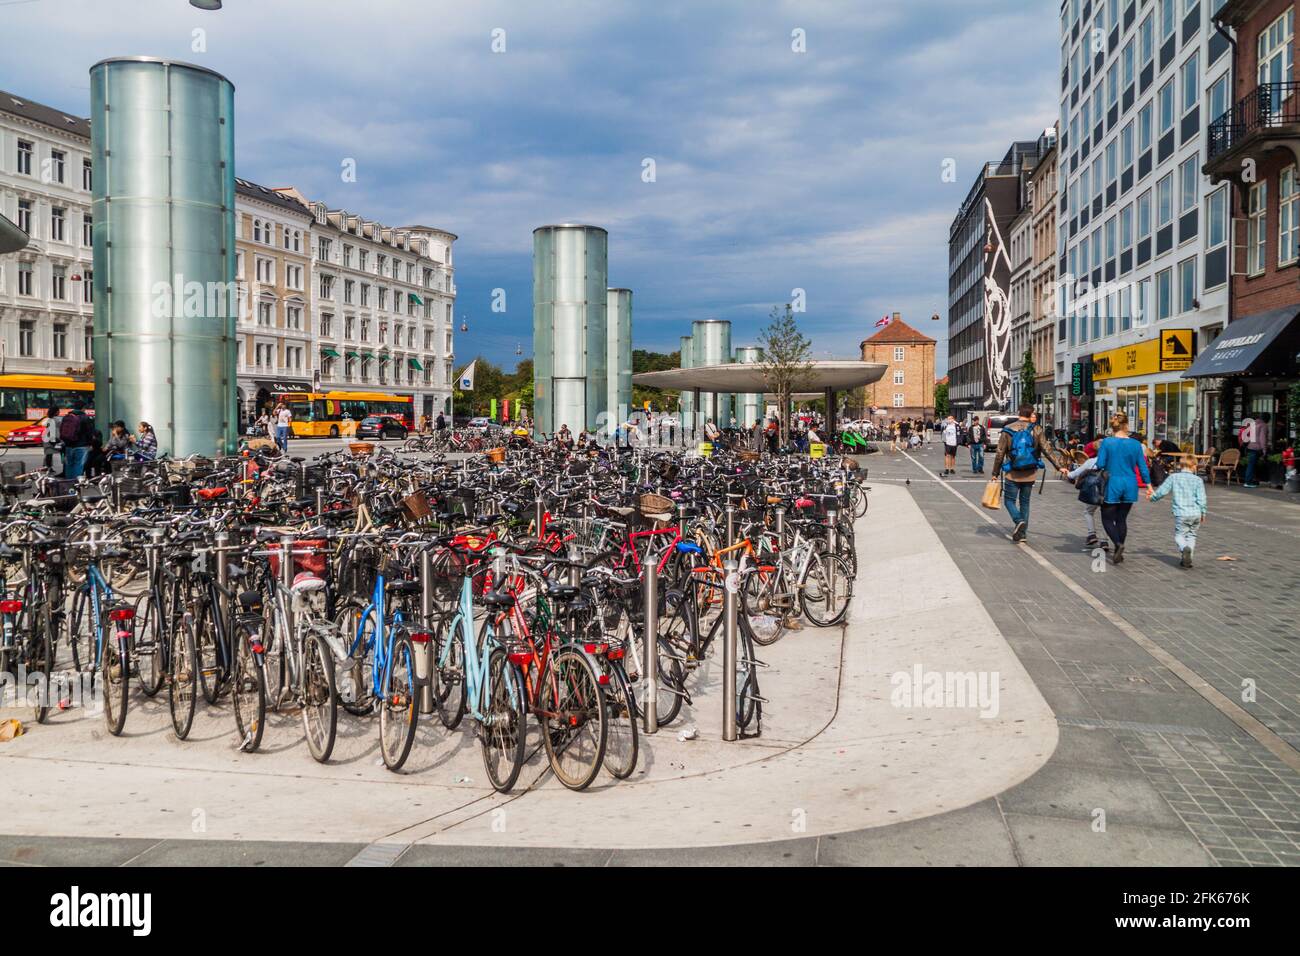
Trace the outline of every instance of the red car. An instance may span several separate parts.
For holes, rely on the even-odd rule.
[[[6,443],[11,445],[38,446],[42,444],[45,427],[39,421],[14,428],[5,437]]]

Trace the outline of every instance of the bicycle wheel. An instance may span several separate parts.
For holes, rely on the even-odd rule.
[[[399,631],[392,641],[392,655],[383,684],[384,692],[382,700],[378,701],[381,754],[388,769],[395,772],[400,770],[408,756],[413,743],[418,722],[418,698],[413,646],[405,631]]]
[[[132,656],[135,663],[141,689],[145,696],[152,698],[160,691],[164,680],[163,653],[165,636],[162,632],[163,628],[161,608],[150,592],[146,592],[135,603],[135,614],[136,626]]]
[[[851,513],[855,519],[863,517],[867,512],[869,503],[867,495],[861,486],[853,485],[851,493]]]
[[[192,618],[187,617],[174,624],[168,637],[167,674],[169,708],[174,734],[178,740],[186,740],[191,730],[195,713],[198,693],[197,683],[198,665]]]
[[[481,707],[485,718],[477,725],[486,773],[497,792],[507,792],[515,785],[525,759],[527,705],[524,696],[523,681],[519,669],[509,662],[504,649],[496,648],[490,652],[487,678],[486,699]]]
[[[36,675],[36,686],[37,696],[33,706],[35,723],[42,723],[46,721],[54,694],[52,679],[54,667],[54,648],[55,638],[51,628],[50,612],[48,604],[44,604],[38,618],[33,623],[33,635],[29,646],[27,666],[30,674]]]
[[[639,750],[638,714],[631,686],[625,673],[621,661],[606,662],[609,683],[605,695],[607,735],[603,766],[615,779],[626,779],[635,771]]]
[[[455,729],[460,723],[466,711],[466,685],[464,674],[463,649],[459,634],[451,626],[451,622],[444,618],[436,624],[434,632],[434,665],[430,668],[434,702],[441,722],[449,730]],[[447,641],[451,642],[449,647],[445,646]]]
[[[759,696],[757,673],[759,666],[755,653],[753,634],[745,619],[741,617],[738,630],[740,638],[737,657],[736,701],[737,725],[739,730],[746,730],[757,717],[761,721],[761,700]]]
[[[799,589],[801,609],[810,622],[818,626],[828,626],[839,623],[843,620],[847,612],[852,593],[853,575],[847,562],[840,555],[823,552],[813,556],[803,574]]]
[[[89,634],[83,634],[83,628],[86,624],[88,601],[88,597],[84,590],[74,591],[71,610],[67,618],[68,630],[68,642],[74,671],[82,671],[82,651],[87,645],[83,644],[83,640],[88,640]],[[87,664],[93,657],[93,651],[87,654]],[[87,626],[86,631],[91,630]]]
[[[762,571],[755,569],[746,575],[741,593],[741,616],[748,618],[754,641],[764,647],[773,644],[786,634],[786,621],[787,611],[776,591],[782,576],[778,570]]]
[[[331,756],[337,733],[337,697],[333,656],[324,635],[313,633],[308,636],[303,649],[304,669],[302,692],[302,713],[306,739],[312,756],[320,763],[326,763]]]
[[[222,691],[222,680],[220,660],[216,641],[217,637],[215,625],[210,616],[210,610],[205,602],[190,621],[196,653],[198,681],[201,692],[208,705],[215,705]]]
[[[365,622],[365,630],[353,654],[336,668],[335,681],[339,700],[345,711],[354,716],[366,716],[373,712],[375,705],[373,690],[373,656],[367,647],[373,628],[373,615]],[[340,610],[336,617],[336,626],[345,648],[351,648],[361,624],[361,607],[350,605]]]
[[[583,653],[571,647],[563,647],[551,655],[541,680],[536,711],[541,727],[543,740],[553,773],[568,789],[581,791],[589,786],[599,771],[604,757],[607,735],[605,696],[591,660]]]
[[[657,723],[662,726],[671,723],[679,715],[684,699],[685,672],[683,661],[690,647],[694,647],[697,640],[697,625],[692,606],[687,596],[676,590],[665,593],[664,607],[659,616],[658,645],[658,689],[656,695]],[[635,632],[638,658],[642,668],[646,668],[648,660],[642,627]]]
[[[108,612],[105,608],[101,613],[101,626],[103,630],[103,648],[98,677],[102,685],[106,725],[111,735],[118,736],[123,732],[126,715],[129,684],[129,661],[123,653],[123,643],[118,640],[116,622],[109,619]]]
[[[265,727],[266,703],[266,683],[262,667],[253,650],[253,644],[259,640],[260,636],[256,629],[247,625],[240,625],[236,627],[235,642],[235,662],[232,686],[232,707],[236,723],[240,751],[254,752],[259,748]]]

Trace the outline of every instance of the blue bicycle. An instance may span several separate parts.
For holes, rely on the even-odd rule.
[[[397,569],[391,557],[385,554],[377,563],[375,578],[368,602],[363,607],[355,603],[345,607],[338,614],[339,634],[352,635],[346,659],[339,665],[339,700],[349,712],[360,716],[379,710],[380,750],[386,766],[393,772],[400,770],[408,757],[414,740],[418,721],[418,679],[415,664],[413,636],[408,627],[406,607],[420,595],[420,581],[398,579],[391,573]],[[373,559],[380,557],[372,551]]]
[[[100,568],[101,561],[110,561],[127,557],[127,551],[92,538],[78,547],[86,549],[83,581],[73,590],[71,613],[69,617],[69,642],[75,670],[82,670],[83,649],[86,653],[86,665],[92,676],[92,688],[98,683],[102,688],[107,729],[115,736],[122,734],[127,713],[133,630],[134,607],[119,601]]]

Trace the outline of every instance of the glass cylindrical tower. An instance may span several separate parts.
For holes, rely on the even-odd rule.
[[[534,230],[534,341],[535,421],[538,432],[552,433],[565,423],[575,433],[584,428],[593,430],[606,425],[607,385],[607,230],[591,225],[563,224],[539,227]]]
[[[694,407],[694,399],[693,392],[689,389],[682,389],[679,395],[679,410],[683,435],[688,431],[693,421]],[[686,335],[680,337],[680,358],[679,367],[684,368],[689,368],[693,366],[694,354],[692,336]]]
[[[93,342],[97,415],[102,423],[122,418],[131,430],[142,419],[154,425],[161,450],[176,456],[232,452],[237,438],[236,379],[236,320],[238,301],[235,268],[234,86],[221,75],[202,67],[144,56],[102,60],[90,69],[93,182],[93,275],[95,311]]]
[[[735,415],[740,425],[747,428],[762,420],[763,410],[763,392],[737,394]],[[763,361],[763,350],[756,346],[737,346],[735,350],[735,362],[741,364],[757,364]]]
[[[612,422],[621,422],[627,419],[631,410],[632,394],[632,289],[612,288],[607,290],[607,410]]]
[[[731,334],[731,323],[725,319],[695,320],[692,325],[696,367],[728,364],[732,361]],[[701,428],[707,420],[712,420],[720,427],[726,428],[732,413],[732,396],[728,394],[701,393]]]

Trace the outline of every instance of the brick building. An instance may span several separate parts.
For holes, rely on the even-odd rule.
[[[1219,26],[1233,34],[1235,45],[1232,100],[1222,95],[1208,119],[1205,171],[1217,183],[1232,183],[1230,321],[1217,338],[1209,342],[1188,375],[1196,378],[1207,399],[1208,429],[1218,447],[1226,447],[1244,416],[1269,416],[1274,444],[1296,433],[1297,423],[1287,421],[1287,391],[1300,377],[1300,282],[1300,99],[1295,74],[1295,5],[1287,0],[1226,0],[1213,15]]]
[[[883,410],[887,419],[916,418],[932,419],[934,415],[935,359],[936,341],[903,322],[899,313],[894,313],[889,324],[861,343],[861,357],[863,361],[886,365],[889,369],[879,381],[865,387],[865,405]]]

